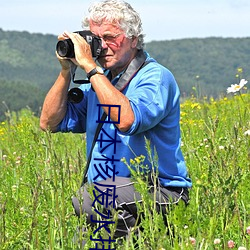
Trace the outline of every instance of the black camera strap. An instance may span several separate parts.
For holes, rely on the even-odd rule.
[[[122,92],[128,85],[132,79],[140,69],[147,65],[150,61],[146,61],[146,56],[143,51],[144,50],[139,50],[136,57],[132,60],[128,67],[125,71],[121,76],[117,83],[116,82],[115,88]],[[86,165],[81,186],[83,186],[87,181],[87,175],[90,163],[92,157],[92,153],[97,139],[105,120],[107,116],[108,115],[104,112],[97,127],[95,132],[94,139],[93,139],[90,151]]]

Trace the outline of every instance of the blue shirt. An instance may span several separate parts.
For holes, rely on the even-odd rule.
[[[181,150],[180,126],[179,122],[180,116],[180,105],[179,100],[180,92],[176,82],[171,72],[147,55],[147,59],[151,62],[137,72],[128,85],[122,92],[129,100],[134,113],[134,121],[130,129],[124,133],[118,130],[116,126],[112,123],[104,123],[103,128],[99,135],[94,147],[88,173],[88,182],[99,181],[103,179],[98,173],[97,168],[102,166],[105,170],[105,157],[111,159],[112,155],[116,161],[113,162],[118,176],[129,177],[131,172],[126,165],[121,159],[125,158],[127,163],[136,157],[142,155],[146,157],[143,164],[151,169],[152,165],[146,147],[146,139],[150,142],[151,154],[156,151],[157,156],[151,156],[157,160],[157,169],[160,181],[163,186],[186,187],[191,187],[191,181],[187,175],[187,170]],[[87,155],[89,155],[96,128],[98,124],[98,104],[100,104],[95,93],[91,88],[90,84],[85,84],[80,86],[84,94],[83,100],[77,104],[68,102],[67,112],[65,117],[58,127],[58,131],[81,133],[86,132],[87,138]],[[119,74],[111,83],[115,85],[120,76]],[[116,143],[112,144],[110,140],[116,136]],[[116,152],[114,153],[115,147],[116,145]],[[98,179],[94,179],[97,175]]]

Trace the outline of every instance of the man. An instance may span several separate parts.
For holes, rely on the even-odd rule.
[[[73,204],[77,215],[86,214],[88,223],[93,225],[97,220],[97,210],[92,209],[93,201],[97,201],[98,193],[107,192],[108,204],[102,206],[101,212],[104,220],[113,216],[111,209],[118,211],[118,220],[115,237],[125,236],[135,226],[137,218],[136,202],[141,200],[140,194],[135,191],[129,167],[120,159],[124,159],[128,163],[137,156],[144,155],[145,159],[143,163],[152,173],[152,169],[158,172],[157,201],[157,206],[161,211],[166,212],[166,206],[172,202],[176,203],[181,200],[188,204],[188,190],[191,186],[191,181],[187,176],[187,171],[180,147],[181,145],[179,120],[180,116],[179,90],[175,80],[170,71],[158,63],[143,50],[143,38],[141,22],[139,15],[128,3],[115,0],[106,0],[92,5],[87,16],[84,21],[84,27],[90,30],[93,34],[101,39],[102,45],[101,55],[97,59],[102,69],[97,64],[94,59],[89,45],[82,36],[76,33],[65,32],[59,39],[61,40],[69,38],[74,43],[75,58],[64,58],[57,56],[62,67],[60,74],[45,99],[40,120],[40,125],[43,130],[49,129],[53,132],[71,132],[87,134],[87,154],[90,160],[87,175],[88,185],[84,182],[80,193],[81,198],[73,198]],[[78,103],[70,102],[67,97],[74,65],[87,73],[90,83],[79,86],[83,92],[83,99]],[[157,153],[157,164],[152,167],[146,147],[146,140],[150,143],[151,151]],[[95,132],[99,122],[104,124],[99,133],[99,137],[95,138]],[[107,115],[105,123],[100,118],[102,109]],[[92,184],[96,187],[92,194],[93,199],[87,186]],[[114,198],[110,194],[112,189],[114,193]],[[150,176],[149,172],[144,176]],[[93,140],[95,142],[91,148]]]

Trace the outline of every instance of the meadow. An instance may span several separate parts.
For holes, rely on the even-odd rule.
[[[94,242],[88,241],[85,249],[150,249],[155,250],[188,249],[250,249],[250,100],[250,94],[237,92],[215,100],[211,98],[191,98],[186,100],[181,105],[182,148],[193,183],[193,187],[190,191],[190,203],[186,208],[181,204],[170,209],[167,219],[170,225],[164,226],[162,215],[157,214],[154,209],[154,202],[148,198],[145,184],[135,172],[134,176],[140,184],[136,187],[143,194],[144,202],[138,209],[144,214],[141,224],[143,229],[136,233],[131,233],[126,240],[120,239],[119,244],[113,243],[105,248],[95,248]],[[71,198],[80,187],[85,163],[85,139],[83,134],[53,134],[40,131],[39,126],[39,120],[28,108],[16,113],[7,112],[5,121],[0,123],[0,249],[12,250],[29,249],[48,249],[52,250],[61,249],[80,249],[78,241],[74,239],[77,227],[85,224],[84,219],[78,220],[75,216],[71,202]],[[139,166],[143,164],[143,157],[139,156],[128,164]],[[90,239],[88,234],[85,239]]]

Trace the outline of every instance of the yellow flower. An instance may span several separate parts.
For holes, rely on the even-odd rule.
[[[130,163],[131,165],[135,165],[135,161],[132,159],[130,159]]]
[[[192,109],[198,108],[196,109],[201,109],[201,105],[200,107],[199,103],[195,103],[191,104],[191,106]]]
[[[241,67],[237,69],[238,73],[243,73],[243,67],[242,69]]]
[[[140,164],[141,163],[140,158],[141,157],[136,157],[135,160],[137,164]]]

